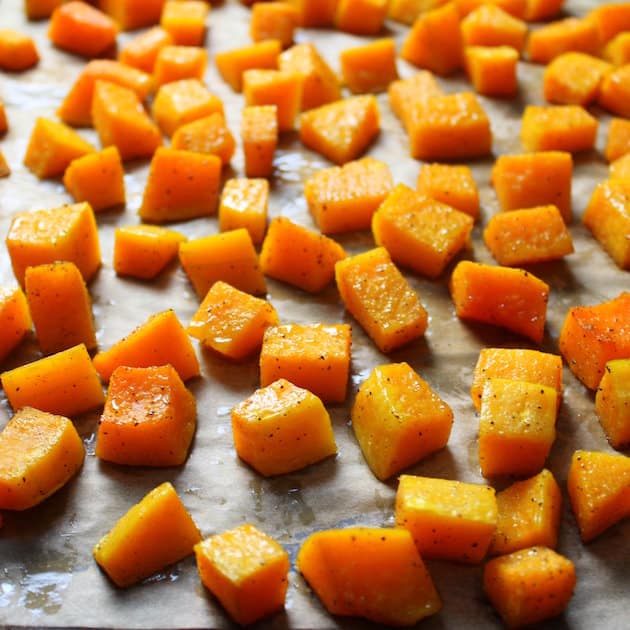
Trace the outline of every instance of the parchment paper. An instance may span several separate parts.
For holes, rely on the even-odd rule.
[[[333,285],[315,297],[269,279],[269,297],[284,322],[350,322],[353,328],[352,368],[346,405],[329,406],[339,450],[338,456],[293,474],[265,480],[238,459],[233,449],[229,409],[249,395],[259,384],[257,360],[235,365],[199,348],[203,377],[188,383],[198,401],[198,428],[189,459],[182,468],[152,469],[116,466],[99,461],[93,454],[98,412],[75,420],[89,453],[78,477],[40,506],[23,513],[4,513],[4,526],[0,531],[0,624],[20,626],[159,628],[232,627],[218,603],[201,585],[192,557],[127,591],[115,588],[92,560],[92,547],[128,508],[161,482],[171,480],[205,536],[251,521],[285,545],[293,561],[302,540],[315,530],[354,524],[392,526],[396,480],[384,484],[375,479],[364,462],[348,421],[355,390],[376,364],[407,360],[453,409],[455,421],[448,447],[408,470],[412,473],[484,483],[479,471],[476,439],[478,420],[468,392],[479,351],[484,346],[531,347],[526,340],[488,326],[464,324],[456,318],[446,285],[451,266],[436,282],[405,273],[431,316],[426,337],[389,356],[381,355],[345,310]],[[565,615],[543,626],[582,629],[627,627],[630,575],[626,568],[630,542],[630,522],[615,526],[589,545],[581,544],[565,491],[569,459],[576,448],[611,451],[594,412],[593,395],[565,368],[563,401],[557,424],[558,433],[548,464],[563,489],[564,503],[559,549],[576,563],[578,581],[574,597]],[[26,23],[20,0],[0,0],[0,23],[34,35],[42,58],[37,68],[22,74],[0,73],[0,93],[5,102],[11,129],[0,145],[14,173],[0,182],[0,234],[5,235],[13,212],[54,206],[71,201],[59,180],[40,182],[21,165],[28,137],[38,114],[51,117],[85,62],[52,47],[46,37],[47,22]],[[151,284],[117,277],[112,268],[113,229],[119,225],[135,223],[147,172],[147,162],[126,164],[127,207],[97,214],[104,265],[90,286],[100,349],[105,349],[155,312],[172,307],[186,325],[199,303],[182,269],[175,263]],[[601,122],[596,152],[576,156],[573,192],[574,221],[570,228],[576,251],[564,261],[530,268],[552,286],[543,351],[557,352],[558,333],[570,305],[591,304],[612,298],[629,286],[628,274],[617,269],[579,220],[595,184],[607,175],[602,153],[610,117],[596,110]],[[427,563],[445,604],[442,613],[419,624],[425,629],[502,627],[481,589],[482,568],[442,562]],[[295,134],[284,135],[276,157],[269,217],[284,215],[314,229],[302,193],[303,178],[329,163],[301,146]],[[521,93],[509,102],[479,98],[491,116],[495,155],[521,151],[518,135],[523,104],[542,103],[541,68],[520,62],[518,69]],[[364,622],[330,617],[293,568],[285,610],[262,623],[261,628],[374,627]],[[390,165],[396,181],[414,186],[420,163],[409,158],[406,138],[398,121],[391,115],[385,94],[379,96],[383,131],[368,153]],[[235,1],[213,5],[206,40],[210,53],[248,43],[248,10]],[[493,262],[481,239],[481,229],[499,208],[489,182],[492,157],[471,163],[481,196],[483,217],[474,229],[472,250],[462,255],[484,262]],[[338,51],[366,39],[331,31],[299,31],[297,41],[314,40],[325,57],[338,70]],[[212,64],[205,77],[209,88],[223,98],[230,128],[238,136],[242,99],[223,83]],[[191,238],[218,232],[215,216],[175,225]],[[40,356],[33,335],[1,367],[6,369]],[[339,236],[339,241],[352,253],[373,247],[372,236],[367,232]],[[0,285],[15,285],[5,248],[0,255]],[[439,82],[448,93],[470,88],[462,75]],[[596,3],[576,0],[567,2],[566,13],[580,15]],[[239,148],[225,176],[243,175],[242,155]],[[407,27],[388,22],[387,31],[401,43]],[[4,426],[12,412],[3,395],[0,401],[0,426]],[[410,76],[416,69],[399,60],[400,76]],[[97,143],[93,130],[82,130],[85,137]],[[120,34],[120,46],[134,34]]]

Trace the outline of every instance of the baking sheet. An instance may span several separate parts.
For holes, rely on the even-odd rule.
[[[350,322],[353,328],[352,368],[346,404],[329,406],[339,450],[338,456],[298,472],[271,479],[262,478],[236,457],[231,436],[230,409],[259,385],[256,359],[234,365],[198,347],[203,377],[188,383],[198,401],[198,428],[188,462],[180,468],[155,469],[123,467],[101,462],[93,455],[98,413],[75,420],[88,452],[82,472],[51,499],[24,513],[4,513],[4,526],[0,531],[0,624],[15,626],[154,628],[232,627],[220,606],[201,585],[192,557],[128,590],[115,589],[91,558],[92,547],[123,513],[159,483],[170,479],[205,536],[249,521],[276,538],[295,557],[301,541],[315,530],[356,524],[392,526],[396,482],[379,483],[366,467],[348,420],[355,391],[376,364],[407,360],[453,409],[455,420],[448,447],[408,470],[416,474],[485,483],[479,472],[476,441],[478,419],[468,393],[478,352],[483,346],[532,347],[523,339],[491,327],[466,324],[456,319],[447,288],[448,272],[435,282],[406,273],[429,313],[430,323],[425,338],[385,357],[344,310],[334,286],[314,297],[269,279],[269,298],[283,322]],[[576,563],[578,580],[575,595],[565,615],[540,627],[620,628],[626,625],[630,576],[625,567],[630,547],[630,522],[615,526],[590,545],[581,544],[566,495],[566,476],[571,455],[576,448],[611,451],[594,413],[593,398],[565,367],[565,391],[549,465],[563,489],[564,503],[559,549]],[[52,116],[84,62],[51,46],[46,37],[47,22],[27,23],[19,0],[0,0],[0,23],[33,34],[42,58],[37,68],[21,74],[0,73],[0,89],[11,128],[0,144],[13,172],[8,179],[0,180],[0,234],[5,235],[14,212],[58,205],[71,201],[59,180],[40,182],[20,164],[36,116]],[[112,267],[113,229],[119,225],[135,223],[147,172],[147,162],[126,164],[127,207],[97,214],[104,265],[90,285],[99,347],[105,349],[153,313],[172,306],[185,325],[199,304],[183,271],[174,263],[152,284],[116,277]],[[613,297],[629,286],[627,272],[619,271],[578,220],[596,183],[607,175],[606,165],[601,155],[610,117],[597,110],[600,125],[596,152],[576,156],[573,193],[574,221],[570,228],[576,252],[564,260],[530,268],[551,285],[545,340],[540,349],[556,353],[559,330],[570,305],[596,303]],[[422,628],[502,627],[481,589],[482,568],[428,560],[428,565],[445,605],[441,613],[420,623]],[[283,137],[276,155],[269,216],[283,215],[314,229],[302,195],[303,179],[328,162],[302,147],[294,133]],[[520,97],[505,102],[480,98],[491,117],[495,155],[519,151],[519,116],[525,103],[542,104],[541,67],[519,63]],[[261,628],[375,627],[365,622],[329,617],[296,571],[292,569],[285,610],[260,624]],[[414,187],[420,163],[409,158],[405,136],[398,121],[391,115],[385,95],[379,95],[383,131],[368,153],[388,163],[396,180]],[[248,43],[248,10],[234,0],[213,5],[206,40],[210,53]],[[493,262],[481,239],[481,229],[499,208],[489,182],[492,157],[470,163],[481,194],[482,218],[474,229],[472,250],[463,255],[484,262]],[[340,32],[300,30],[297,41],[314,40],[331,65],[338,69],[338,51],[366,40]],[[224,99],[229,125],[237,137],[242,102],[210,67],[205,78],[210,88]],[[192,239],[219,231],[214,216],[174,225]],[[1,366],[4,370],[40,356],[32,336]],[[367,232],[337,237],[351,254],[374,246]],[[0,254],[0,285],[15,285],[7,252]],[[447,93],[469,88],[463,76],[438,80]],[[582,15],[595,2],[568,1],[565,8],[568,14]],[[239,148],[225,176],[243,175],[242,155]],[[388,22],[387,30],[400,44],[407,28]],[[0,400],[0,426],[4,426],[12,412],[4,396]],[[416,69],[399,60],[400,75],[409,77]],[[93,131],[83,130],[84,136],[96,143]],[[120,34],[119,46],[133,35]]]

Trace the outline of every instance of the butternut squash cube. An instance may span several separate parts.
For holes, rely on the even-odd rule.
[[[571,222],[571,190],[573,166],[571,153],[559,151],[545,151],[514,155],[502,155],[497,158],[491,172],[491,182],[495,189],[500,206],[503,211],[523,209],[552,204],[557,206],[566,224]]]
[[[630,31],[630,5],[624,2],[620,3],[608,2],[610,3],[601,3],[590,11],[587,16],[596,26],[598,32],[600,43],[605,44],[618,34],[624,31]]]
[[[234,443],[237,455],[265,477],[284,474],[298,470],[336,454],[337,450],[329,415],[320,399],[314,394],[281,378],[258,390],[249,397],[234,407],[231,413]]]
[[[121,47],[119,54],[119,60],[126,65],[130,66],[149,74],[153,73],[156,58],[158,53],[163,47],[174,44],[174,40],[170,33],[159,26],[155,26],[136,36]]]
[[[216,213],[220,183],[222,163],[218,156],[164,147],[159,147],[155,152],[152,159],[147,180],[138,214],[145,221],[160,223],[171,221],[181,221],[203,216],[208,216]]]
[[[277,108],[274,104],[269,106],[256,106],[244,107],[242,111],[241,128],[241,139],[245,165],[245,173],[247,177],[269,177],[273,172],[273,160],[278,141],[278,131]]]
[[[87,154],[72,161],[65,171],[63,178],[63,184],[77,202],[87,201],[95,212],[115,206],[125,204],[126,199],[123,167],[120,154],[116,146],[109,146],[100,151]]]
[[[395,525],[409,531],[421,556],[472,564],[478,564],[483,560],[491,543],[497,520],[497,505],[495,491],[491,486],[458,481],[401,474],[395,500]]]
[[[403,184],[398,184],[387,197],[375,213],[372,220],[372,230],[376,244],[386,248],[394,263],[410,268],[414,271],[432,278],[438,277],[458,252],[465,247],[469,240],[474,221],[472,217],[443,203],[425,197]]]
[[[393,179],[390,169],[386,164],[371,157],[367,157],[338,166],[318,170],[305,181],[304,194],[310,211],[320,231],[327,234],[369,229],[374,213],[393,188]]]
[[[127,587],[184,558],[192,553],[195,545],[201,541],[201,534],[171,483],[166,481],[151,491],[139,502],[131,507],[100,540],[93,549],[93,554],[96,561],[114,583],[120,587]]]
[[[484,240],[489,250],[500,265],[511,266],[519,266],[559,259],[574,252],[572,238],[557,207],[551,205],[501,213],[493,216],[488,223],[483,233]]]
[[[246,358],[261,348],[265,330],[270,326],[278,323],[277,311],[269,302],[252,296],[218,280],[209,290],[187,328],[188,334],[200,340],[206,348],[210,348],[223,356],[238,361]]]
[[[109,82],[97,80],[94,86],[92,104],[92,120],[102,145],[105,147],[113,145],[117,147],[122,160],[128,160],[152,156],[156,149],[162,145],[162,138],[159,130],[149,117],[137,96],[132,90]]]
[[[611,446],[617,449],[621,448],[630,443],[630,389],[628,385],[630,381],[630,358],[612,360],[607,362],[604,374],[598,387],[595,400],[595,408],[600,422]]]
[[[31,407],[54,414],[73,417],[94,409],[103,404],[104,398],[101,382],[85,346],[81,344],[60,352],[2,373],[0,379],[7,398],[14,410],[18,410],[24,407]]]
[[[598,104],[613,114],[619,116],[626,118],[630,118],[630,64],[626,64],[614,70],[608,74],[602,79],[598,100]]]
[[[422,619],[438,612],[442,606],[441,599],[409,533],[405,529],[393,528],[352,527],[348,528],[319,531],[306,538],[298,552],[297,567],[330,614],[365,618],[381,626],[411,626]]]
[[[9,28],[0,28],[0,69],[11,72],[22,72],[32,67],[38,63],[39,59],[39,54],[33,38],[26,34]]]
[[[29,20],[38,20],[50,17],[55,8],[61,4],[63,0],[26,0],[24,4],[24,8],[26,16]]]
[[[470,167],[463,165],[459,165],[432,163],[427,163],[422,165],[417,179],[416,188],[419,193],[448,205],[467,214],[476,220],[480,214],[479,192]]]
[[[288,584],[288,573],[290,566],[288,554],[276,541],[250,524],[245,524],[236,528],[214,535],[195,545],[194,549],[199,573],[204,586],[216,596],[232,618],[241,625],[248,625],[283,608]]]
[[[380,131],[380,112],[376,98],[372,95],[360,95],[339,100],[310,110],[301,114],[299,120],[299,129],[300,139],[304,145],[339,165],[358,158],[371,143]]]
[[[0,287],[0,363],[15,349],[25,336],[31,330],[32,322],[26,298],[22,290],[18,287]]]
[[[147,26],[151,26],[158,23],[163,8],[164,0],[152,0],[150,3],[145,0],[98,0],[98,5],[100,9],[115,19],[121,29],[125,31],[135,30]]]
[[[517,56],[523,51],[527,35],[527,24],[522,20],[511,15],[495,2],[480,5],[463,18],[461,22],[462,39],[464,47],[472,46],[493,47],[509,46],[517,51]]]
[[[99,421],[95,454],[101,459],[119,464],[141,466],[180,466],[186,459],[196,425],[196,404],[194,396],[184,385],[176,370],[170,365],[147,367],[129,367],[121,365],[114,370],[110,379],[104,410]]]
[[[527,56],[530,62],[534,63],[547,64],[561,54],[574,51],[597,56],[600,44],[596,26],[591,20],[584,18],[569,17],[550,22],[533,31],[529,35],[527,43]]]
[[[262,178],[235,178],[226,181],[222,191],[219,207],[219,230],[226,231],[242,228],[247,229],[254,244],[260,244],[263,240],[267,224],[267,219],[269,196],[269,182]]]
[[[608,301],[588,306],[579,305],[570,308],[563,323],[559,338],[559,350],[571,370],[584,385],[593,391],[597,388],[605,372],[605,365],[610,360],[630,357],[630,292],[622,292],[616,297]]]
[[[0,433],[0,508],[12,510],[24,510],[39,504],[66,484],[80,469],[84,461],[85,453],[83,442],[71,420],[62,416],[52,414],[30,407],[23,407],[9,420]]]
[[[337,76],[320,54],[313,43],[305,42],[293,46],[279,55],[278,60],[278,66],[281,71],[288,72],[299,76],[302,84],[302,91],[300,111],[311,109],[341,99],[341,92]],[[259,6],[267,6],[260,2]]]
[[[194,46],[185,46],[169,45],[160,49],[156,57],[153,73],[154,86],[156,89],[167,83],[184,79],[195,79],[202,80],[206,71],[208,60],[208,53],[205,48]]]
[[[171,141],[171,148],[211,155],[215,155],[220,158],[222,165],[229,164],[235,151],[236,143],[232,134],[227,126],[223,113],[216,112],[207,116],[182,125],[174,132]]]
[[[191,343],[182,325],[173,310],[169,309],[152,315],[142,324],[125,337],[114,343],[109,349],[97,353],[93,360],[94,366],[104,380],[108,381],[118,366],[138,367],[150,367],[171,364],[183,381],[199,375],[199,364]]]
[[[488,553],[495,555],[502,555],[537,545],[541,545],[554,549],[557,545],[562,509],[562,494],[553,474],[547,469],[543,469],[540,473],[528,479],[516,482],[497,493],[498,519],[492,544]]]
[[[210,12],[210,6],[202,0],[165,0],[160,19],[160,26],[172,36],[175,45],[186,46],[203,46],[206,29],[206,20]]]
[[[268,327],[265,333],[260,358],[260,376],[261,386],[265,387],[280,379],[285,379],[297,386],[307,389],[324,402],[339,403],[345,401],[350,365],[351,327],[346,324],[329,325],[325,324],[286,324]]]
[[[368,465],[377,478],[383,480],[387,479],[444,447],[448,442],[453,421],[453,411],[407,363],[402,363],[376,366],[360,387],[352,408],[351,416],[354,432]]]
[[[474,370],[471,388],[471,397],[475,408],[479,411],[481,407],[482,392],[486,382],[489,378],[496,377],[539,384],[555,389],[557,393],[557,405],[561,402],[563,390],[562,379],[562,358],[558,355],[530,349],[514,348],[482,348]]]
[[[333,25],[333,21],[338,0],[285,0],[298,10],[298,25],[305,28],[312,27],[329,27]]]
[[[117,274],[144,279],[152,279],[157,275],[177,256],[180,243],[187,239],[184,235],[176,231],[153,225],[130,225],[116,228],[114,235],[113,267]]]
[[[386,249],[381,246],[368,251],[336,262],[335,273],[338,290],[346,308],[355,318],[381,351],[387,353],[423,336],[428,325],[428,314],[420,302],[419,297],[392,261]]]
[[[414,127],[416,118],[422,114],[422,105],[433,96],[439,96],[443,94],[433,74],[427,70],[421,70],[410,77],[393,81],[388,87],[389,104],[393,112],[399,119],[407,132]]]
[[[576,450],[572,457],[567,480],[567,487],[572,508],[583,542],[589,542],[623,519],[630,515],[630,458],[624,455],[592,451]]]
[[[454,3],[460,15],[464,17],[468,15],[473,11],[486,4],[493,4],[498,6],[511,15],[523,20],[526,9],[527,0],[454,0]]]
[[[460,261],[452,273],[449,285],[457,316],[463,319],[499,326],[530,339],[536,343],[541,343],[543,339],[549,293],[549,287],[545,282],[523,269],[489,265],[470,261]]]
[[[404,24],[412,25],[416,19],[420,14],[443,5],[450,0],[390,0],[388,8],[388,18]]]
[[[557,616],[564,611],[572,597],[576,581],[575,566],[569,559],[544,546],[534,546],[489,561],[484,568],[483,589],[495,609],[508,627],[519,627],[538,623]]]
[[[215,64],[223,79],[237,92],[242,91],[242,81],[244,72],[250,69],[278,69],[278,57],[282,50],[282,44],[277,38],[264,41],[255,43],[241,48],[217,52],[215,56]]]
[[[546,21],[558,17],[564,4],[565,0],[526,0],[525,12],[523,18],[528,22],[537,22]]]
[[[60,122],[42,117],[38,117],[32,130],[23,161],[25,166],[40,179],[52,178],[62,175],[69,164],[75,159],[95,151],[94,147],[74,130]]]
[[[179,253],[180,261],[198,296],[201,300],[216,281],[221,280],[247,293],[257,295],[266,294],[266,283],[258,262],[256,251],[248,231],[244,227],[218,234],[191,240],[180,244]]]
[[[332,239],[293,222],[285,217],[277,217],[271,222],[260,253],[260,264],[262,272],[266,275],[285,282],[311,293],[316,293],[322,290],[334,279],[336,262],[344,258],[346,254],[342,246]]]
[[[277,1],[273,2],[257,2],[252,5],[249,31],[251,39],[256,42],[274,39],[280,41],[283,48],[289,47],[293,42],[295,30],[298,24],[299,15],[296,7],[284,2]]]
[[[510,46],[498,46],[494,47],[482,46],[467,46],[465,50],[465,66],[476,93],[491,97],[510,97],[515,95],[518,90],[517,73],[518,52]]]
[[[25,291],[39,346],[44,354],[51,354],[83,343],[88,350],[95,348],[97,344],[91,307],[91,301],[81,273],[73,262],[57,262],[27,267],[25,274]]]
[[[609,124],[608,132],[605,150],[605,156],[608,161],[612,162],[630,152],[630,120],[619,118],[612,118]]]
[[[338,0],[334,18],[334,26],[339,30],[359,35],[375,35],[379,33],[383,27],[387,12],[388,0]]]
[[[393,38],[384,38],[366,44],[342,50],[339,56],[343,78],[347,86],[353,93],[384,92],[390,83],[398,78],[398,74],[396,66],[396,58],[395,43]]]
[[[630,179],[630,154],[627,154],[617,159],[609,165],[609,175],[611,179]]]
[[[24,275],[27,267],[62,260],[74,262],[80,270],[85,281],[89,282],[101,264],[100,248],[96,222],[91,206],[86,202],[54,208],[21,212],[14,215],[6,238],[6,245],[9,253],[14,274],[20,285],[24,286]]]
[[[612,40],[607,43],[602,52],[603,58],[615,66],[622,66],[630,63],[630,32],[624,31],[615,36]]]

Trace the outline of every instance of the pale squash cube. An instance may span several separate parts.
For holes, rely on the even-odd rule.
[[[23,339],[27,333],[31,330],[32,322],[26,298],[22,290],[18,287],[0,287],[0,362],[2,362]]]
[[[601,424],[611,445],[618,449],[630,443],[630,358],[609,361],[606,365],[604,374],[600,382],[596,395],[595,408]]]
[[[219,227],[222,232],[242,228],[247,229],[254,244],[260,244],[263,240],[267,224],[267,218],[269,199],[269,182],[262,178],[236,178],[226,181],[222,191],[218,209]]]

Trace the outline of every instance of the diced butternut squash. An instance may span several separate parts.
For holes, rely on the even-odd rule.
[[[52,12],[48,32],[48,36],[54,45],[66,51],[86,57],[95,57],[105,52],[115,44],[118,28],[116,22],[110,17],[98,9],[80,0],[71,0],[60,5]]]
[[[388,88],[388,96],[391,109],[400,120],[407,133],[414,126],[416,117],[422,115],[422,106],[429,98],[443,94],[433,74],[426,70],[421,70],[410,77],[393,81]]]
[[[130,225],[116,228],[114,235],[113,267],[117,274],[135,277],[142,279],[152,279],[157,275],[177,256],[180,243],[187,239],[184,235],[176,231],[153,225]]]
[[[273,539],[252,525],[246,524],[212,536],[195,545],[194,549],[199,573],[204,586],[214,594],[234,620],[241,625],[251,624],[283,608],[288,584],[288,575],[290,564],[288,553]]]
[[[161,48],[156,57],[153,73],[154,85],[156,89],[167,83],[184,79],[195,79],[202,80],[205,73],[208,61],[208,51],[204,48],[193,46],[181,46],[173,45]]]
[[[570,223],[572,214],[571,209],[571,190],[573,166],[573,160],[570,152],[550,151],[511,155],[502,155],[497,158],[491,172],[491,182],[495,189],[500,206],[503,211],[522,209],[554,204],[560,211],[565,223]]]
[[[196,425],[196,404],[194,396],[185,386],[175,369],[170,365],[148,367],[135,367],[119,366],[113,371],[109,384],[103,413],[99,421],[95,453],[100,459],[124,465],[149,466],[179,466],[186,460]]]
[[[491,4],[496,5],[511,15],[520,19],[523,19],[525,14],[526,6],[528,0],[454,0],[454,3],[462,17],[469,15],[473,11],[486,4]]]
[[[305,28],[312,27],[329,27],[333,25],[333,21],[338,0],[285,0],[298,10],[298,25]]]
[[[605,76],[601,82],[598,100],[598,104],[614,114],[626,118],[630,118],[630,64],[626,64],[614,70]]]
[[[0,363],[13,351],[31,329],[32,323],[26,298],[22,290],[18,287],[0,287]]]
[[[74,130],[58,121],[38,116],[31,133],[24,158],[24,165],[40,179],[52,178],[62,175],[69,164],[75,159],[95,151],[94,147]]]
[[[64,486],[81,468],[85,455],[84,445],[72,421],[65,417],[49,413],[30,407],[22,407],[8,422],[0,433],[0,505],[1,509],[22,510],[30,508],[40,503]]]
[[[444,447],[448,442],[453,421],[453,412],[447,403],[405,362],[378,366],[373,369],[367,379],[361,384],[353,405],[351,415],[353,429],[367,463],[375,476],[382,480],[387,479]]]
[[[575,565],[567,558],[544,546],[534,546],[489,561],[484,568],[483,587],[487,596],[507,627],[521,627],[539,623],[559,615],[565,610],[571,600],[576,582]]]
[[[158,26],[148,29],[127,42],[120,50],[119,57],[120,62],[149,74],[153,73],[156,58],[158,53],[163,47],[174,44],[174,40],[170,33]]]
[[[210,12],[210,5],[202,0],[166,0],[164,4],[160,19],[160,26],[172,36],[175,45],[188,46],[203,46],[206,28],[206,20]]]
[[[547,469],[543,469],[540,473],[526,480],[518,481],[497,493],[498,519],[493,541],[489,551],[492,555],[502,555],[537,545],[541,545],[554,549],[557,545],[562,509],[562,494],[553,474]]]
[[[249,31],[251,39],[255,42],[261,42],[267,40],[278,40],[284,49],[292,45],[294,37],[294,32],[298,24],[299,15],[295,6],[280,1],[272,2],[257,2],[252,5]]]
[[[334,19],[334,26],[339,30],[360,35],[377,35],[382,29],[387,12],[388,0],[337,0],[337,4]]]
[[[267,226],[267,218],[269,198],[269,182],[262,178],[234,178],[225,182],[221,195],[219,207],[219,227],[222,232],[242,228],[247,229],[254,244],[262,243]]]
[[[491,486],[444,479],[405,475],[401,475],[396,495],[395,510],[395,524],[409,531],[422,557],[445,559],[464,563],[477,564],[483,560],[491,543],[497,520],[497,505],[495,491]]]
[[[245,173],[247,177],[270,177],[273,171],[273,160],[278,141],[278,130],[277,109],[275,105],[268,106],[256,106],[244,107],[242,111],[241,127],[240,132],[245,165]]]
[[[451,276],[449,285],[457,316],[463,319],[499,326],[530,339],[536,343],[541,343],[544,336],[549,287],[545,282],[523,269],[489,265],[468,261],[460,261]]]
[[[280,216],[271,221],[260,255],[260,264],[262,272],[266,275],[288,283],[311,293],[316,293],[324,289],[334,278],[336,262],[346,257],[343,247],[333,240],[296,223],[285,217]]]
[[[518,52],[510,46],[498,46],[494,47],[480,46],[467,46],[464,53],[466,70],[476,93],[491,97],[513,97],[518,90],[517,73]]]
[[[217,281],[209,290],[187,328],[188,333],[202,342],[204,346],[212,349],[223,356],[238,361],[246,358],[261,348],[265,330],[270,326],[278,323],[277,312],[269,302],[239,290],[222,281]]]
[[[450,0],[390,0],[388,7],[388,18],[411,26],[420,14],[443,5]]]
[[[419,297],[392,261],[386,249],[381,247],[336,262],[335,273],[338,290],[346,308],[355,318],[382,352],[390,352],[410,342],[423,336],[428,325],[428,315],[421,303]]]
[[[353,527],[342,529],[323,530],[310,535],[302,544],[297,557],[297,567],[329,612],[336,615],[366,618],[380,626],[411,626],[422,619],[438,612],[443,605],[429,573],[408,532],[399,528],[375,528]]]
[[[425,197],[403,184],[398,184],[387,197],[372,217],[372,230],[376,244],[386,248],[395,263],[410,268],[416,272],[433,278],[438,277],[458,252],[467,245],[472,230],[474,221],[472,217],[443,203]]]
[[[309,391],[281,378],[258,390],[231,410],[231,414],[234,443],[237,455],[264,476],[278,475],[296,471],[336,454],[337,450],[330,418],[321,400]]]
[[[94,87],[91,114],[94,126],[103,146],[116,146],[120,154],[122,161],[146,157],[150,157],[163,142],[158,128],[149,117],[134,91],[111,82],[97,80]]]
[[[596,56],[599,50],[599,38],[596,26],[587,18],[568,17],[546,24],[530,32],[527,43],[527,58],[534,63],[547,64],[560,54],[572,51],[585,53]]]
[[[422,165],[417,179],[416,188],[420,194],[448,205],[469,215],[474,219],[478,218],[480,213],[479,192],[470,167],[462,165],[430,163]]]
[[[304,182],[304,194],[310,211],[320,231],[327,234],[369,229],[373,214],[393,188],[393,177],[387,164],[370,157],[358,160],[349,162],[340,167],[336,166],[317,171]]]
[[[610,2],[601,4],[590,11],[587,16],[596,26],[601,44],[605,44],[618,34],[625,31],[630,31],[630,6],[627,2],[615,3]]]
[[[223,166],[228,164],[232,158],[236,147],[236,143],[232,134],[227,125],[223,113],[217,112],[182,125],[173,133],[171,144],[171,148],[218,156]]]
[[[525,12],[523,18],[529,22],[539,22],[549,20],[558,17],[564,4],[565,0],[526,0]]]
[[[39,20],[50,17],[52,13],[64,0],[25,0],[24,5],[26,16],[29,20]]]
[[[481,407],[481,397],[486,381],[490,378],[496,377],[544,385],[555,389],[557,393],[557,402],[559,406],[562,396],[562,358],[558,355],[529,349],[511,348],[483,348],[480,352],[474,371],[471,389],[471,396],[474,405],[478,412]]]
[[[604,374],[606,363],[611,360],[630,357],[630,292],[622,292],[616,297],[608,301],[588,306],[574,306],[569,309],[560,332],[559,341],[560,352],[570,369],[585,386],[592,390],[597,388]]]
[[[184,558],[193,553],[194,546],[201,541],[201,534],[171,483],[165,482],[150,492],[139,502],[130,508],[98,542],[92,550],[95,560],[113,582],[120,587],[127,587]]]
[[[384,38],[362,45],[343,49],[340,54],[340,62],[343,79],[348,88],[354,93],[382,92],[387,90],[388,85],[398,78],[396,59],[395,43],[393,38]]]
[[[576,450],[572,457],[567,480],[567,487],[572,508],[583,542],[589,542],[623,519],[630,515],[630,457],[623,455],[592,451]]]
[[[126,199],[123,168],[120,153],[114,145],[97,152],[89,153],[72,161],[65,171],[63,181],[66,188],[77,202],[88,202],[95,212],[115,206],[125,204]]]
[[[129,31],[158,24],[164,4],[164,0],[98,0],[97,4],[100,9],[112,17],[123,31]]]
[[[612,162],[630,152],[630,120],[622,118],[613,118],[609,124],[607,139],[605,149],[605,156],[608,161]]]
[[[630,31],[624,31],[615,36],[611,41],[607,43],[602,52],[603,58],[611,63],[615,66],[622,66],[630,63]]]
[[[141,102],[145,100],[152,88],[152,78],[148,73],[116,61],[105,59],[99,59],[88,62],[77,78],[57,111],[57,115],[68,124],[76,126],[92,126],[91,110],[95,83],[99,80],[117,84],[133,91]]]
[[[54,414],[72,417],[97,408],[103,404],[104,398],[101,382],[84,344],[74,347],[2,373],[0,377],[6,397],[15,411],[25,407],[31,407]]]
[[[90,297],[81,274],[74,262],[56,262],[54,263],[27,267],[25,274],[25,292],[39,345],[44,354],[51,354],[83,343],[89,351],[97,346]]]
[[[500,265],[511,266],[519,266],[559,259],[574,252],[572,238],[557,207],[553,205],[532,208],[501,213],[492,216],[483,233],[483,239],[495,259]]]
[[[371,143],[380,131],[380,113],[376,98],[372,95],[361,95],[340,100],[310,110],[301,114],[299,131],[301,143],[337,164],[342,164],[358,158]]]
[[[285,379],[297,386],[308,390],[327,403],[339,403],[345,401],[350,367],[351,327],[346,324],[329,325],[325,324],[285,324],[269,327],[265,332],[260,358],[260,386],[265,387],[280,379]]]
[[[630,179],[630,154],[627,154],[615,160],[609,167],[609,175],[611,179]]]
[[[520,54],[524,49],[527,33],[527,24],[522,20],[511,15],[496,3],[487,3],[479,6],[462,19],[461,24],[462,39],[464,46],[481,46],[485,47],[510,46]]]
[[[597,133],[598,120],[579,105],[557,105],[545,106],[527,105],[522,117],[521,140],[523,147],[526,151],[556,151],[575,152],[593,150]]]
[[[26,34],[7,28],[0,28],[0,69],[13,72],[22,72],[36,65],[39,60],[39,53],[32,37]]]
[[[173,310],[169,309],[152,315],[142,324],[125,337],[116,342],[107,350],[102,351],[95,355],[93,361],[96,369],[104,380],[108,381],[116,368],[120,366],[137,367],[150,367],[171,364],[183,381],[199,375],[199,364],[193,348],[185,330]]]
[[[279,40],[271,39],[235,49],[216,52],[215,64],[223,79],[237,92],[242,91],[242,81],[244,72],[250,69],[278,69],[278,57],[283,47]]]
[[[257,254],[249,232],[244,227],[217,234],[190,240],[180,244],[179,253],[180,261],[199,298],[203,299],[210,288],[216,281],[221,280],[245,292],[256,295],[266,294],[266,283],[258,262]]]
[[[454,3],[448,3],[442,6],[420,14],[414,23],[401,48],[400,55],[403,59],[419,67],[426,69],[443,76],[449,75],[460,69],[463,64],[463,45],[460,22],[460,15]]]
[[[59,260],[72,261],[77,265],[85,281],[89,282],[101,264],[100,248],[96,222],[91,206],[85,202],[59,207],[18,213],[14,215],[6,239],[6,245],[10,256],[14,275],[23,287],[25,270],[29,266],[54,262]]]
[[[615,448],[622,448],[630,443],[630,389],[628,385],[630,381],[630,358],[612,360],[607,362],[604,374],[598,387],[595,402],[596,412],[610,444]]]
[[[222,163],[220,157],[195,152],[163,147],[158,147],[152,158],[148,177],[138,214],[145,221],[157,223],[186,220],[197,217],[216,214]]]

